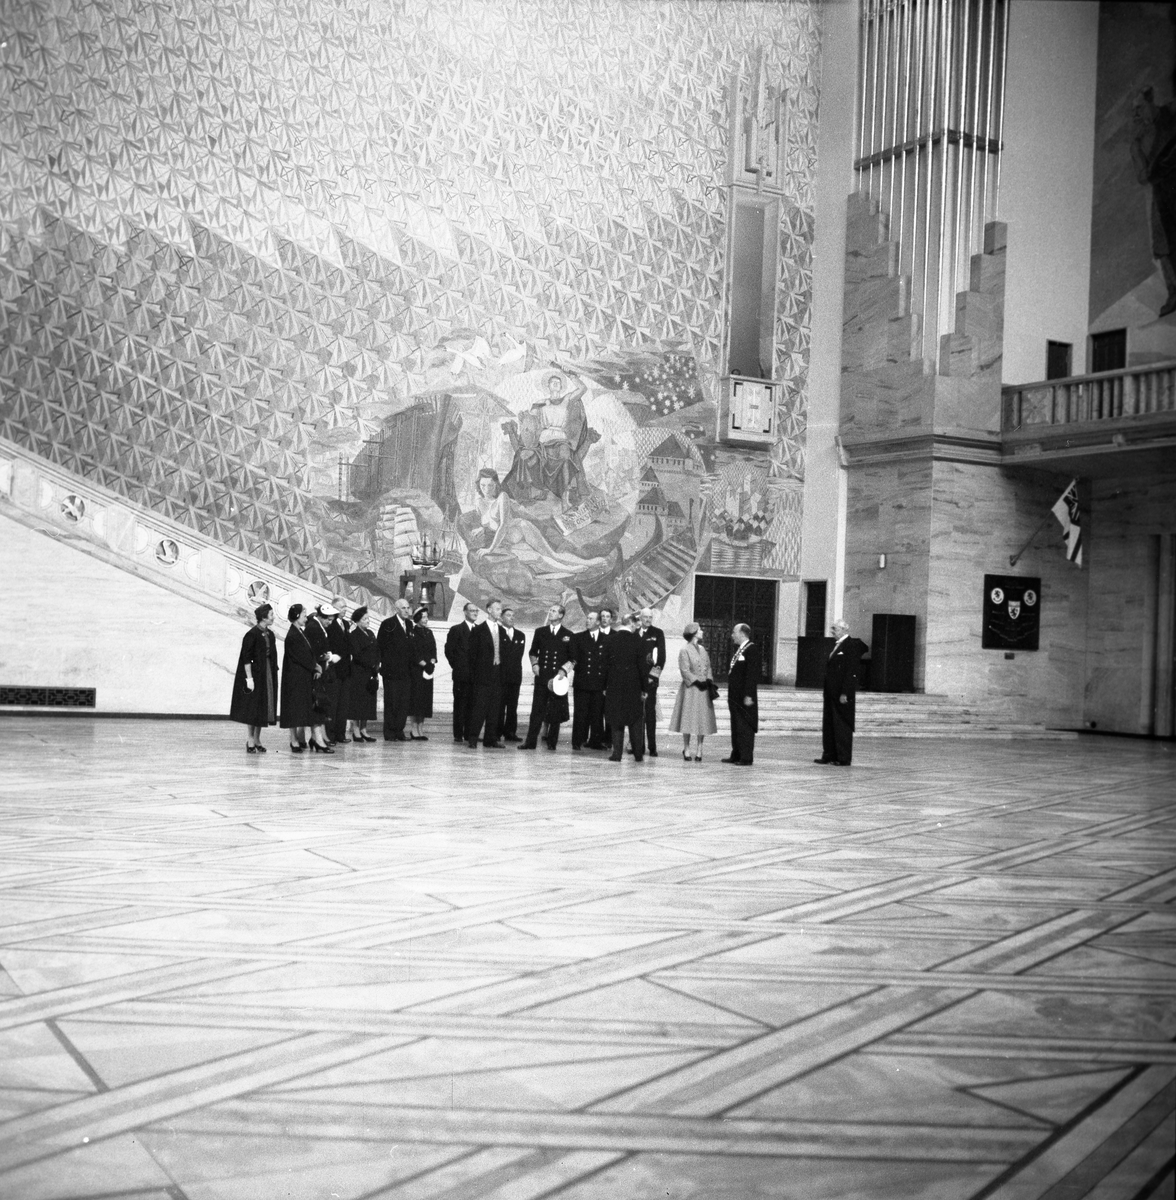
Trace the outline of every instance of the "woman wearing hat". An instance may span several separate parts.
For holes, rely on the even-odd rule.
[[[327,744],[321,725],[315,724],[322,719],[315,712],[313,704],[313,684],[321,669],[305,632],[309,614],[302,604],[293,604],[288,611],[289,629],[285,638],[281,690],[281,727],[290,730],[290,744],[292,752],[299,753],[307,748],[307,730],[312,731],[311,746],[318,752],[335,753]]]
[[[248,754],[265,753],[266,749],[261,743],[261,729],[276,722],[278,686],[278,671],[275,639],[271,629],[273,622],[273,607],[267,603],[254,609],[255,623],[243,637],[235,678],[229,719],[248,725],[248,737],[246,749]]]
[[[702,762],[703,737],[718,732],[710,689],[714,681],[708,653],[702,643],[700,627],[696,622],[689,622],[682,632],[686,643],[679,653],[679,668],[682,679],[669,726],[671,732],[682,732],[684,740],[683,757],[686,761]],[[691,755],[691,737],[695,738],[694,755]]]
[[[365,606],[353,610],[350,619],[352,626],[349,635],[351,658],[351,672],[345,683],[345,708],[350,736],[354,743],[375,742],[377,738],[367,735],[367,722],[376,718],[379,677],[380,654],[375,635],[367,628],[366,619],[369,610]]]
[[[437,661],[437,646],[435,636],[430,629],[428,608],[421,606],[413,614],[413,665],[409,706],[410,738],[414,740],[429,740],[424,732],[424,721],[433,715],[433,682]]]

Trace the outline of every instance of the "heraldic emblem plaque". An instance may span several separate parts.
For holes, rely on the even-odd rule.
[[[982,648],[1009,650],[1037,650],[1039,646],[1040,608],[1040,577],[1021,577],[985,574],[984,581]]]

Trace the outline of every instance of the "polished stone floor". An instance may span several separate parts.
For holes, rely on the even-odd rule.
[[[661,1200],[965,1200],[1125,1200],[1172,1197],[1176,1036],[1176,746],[1108,738],[1044,744],[863,740],[852,769],[814,767],[815,740],[762,738],[752,770],[709,762],[686,765],[669,744],[660,759],[611,765],[597,755],[469,751],[441,735],[425,744],[352,746],[332,758],[291,757],[275,730],[266,757],[246,757],[240,727],[219,723],[5,717],[0,729],[0,1198],[135,1197],[139,1200]]]

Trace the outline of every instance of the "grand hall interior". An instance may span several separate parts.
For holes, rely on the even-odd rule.
[[[6,0],[0,7],[0,914],[0,1197],[31,1200],[1176,1200],[1176,8],[1162,2],[1094,0]]]

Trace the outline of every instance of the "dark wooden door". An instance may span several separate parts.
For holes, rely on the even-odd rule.
[[[762,659],[762,682],[771,683],[773,676],[777,584],[775,580],[705,575],[695,576],[694,605],[694,619],[700,626],[716,679],[726,680],[733,648],[731,633],[735,624],[744,623],[750,626],[752,641],[760,648]]]

